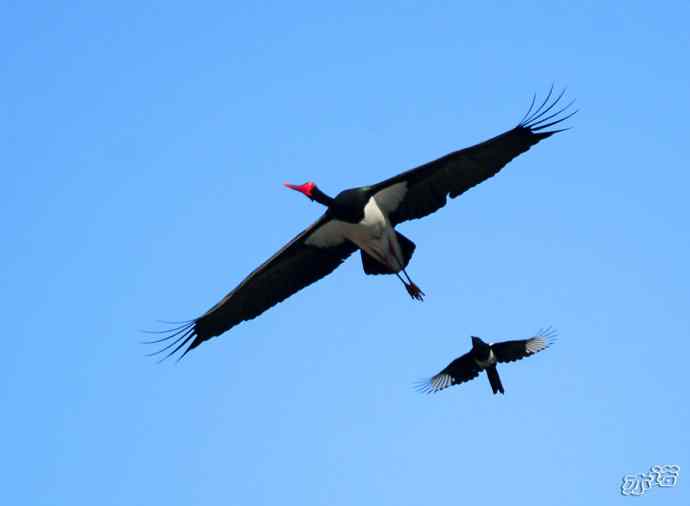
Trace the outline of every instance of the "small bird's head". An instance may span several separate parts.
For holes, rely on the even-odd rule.
[[[475,336],[471,336],[472,344],[473,348],[478,349],[488,347],[488,344],[485,342],[480,338]]]
[[[480,338],[475,336],[471,336],[472,344],[472,352],[475,357],[480,360],[486,360],[489,358],[491,351],[491,346]]]

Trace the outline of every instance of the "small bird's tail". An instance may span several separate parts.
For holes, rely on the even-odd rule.
[[[504,390],[497,369],[494,364],[486,369],[487,375],[494,394],[500,393],[504,395]]]

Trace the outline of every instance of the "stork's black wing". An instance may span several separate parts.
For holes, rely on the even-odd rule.
[[[436,211],[445,205],[448,197],[454,198],[499,172],[507,163],[540,141],[564,129],[546,131],[544,130],[559,123],[573,115],[577,110],[563,116],[573,102],[553,112],[554,107],[558,104],[565,90],[550,102],[552,96],[553,86],[543,103],[533,112],[534,98],[526,115],[515,128],[484,142],[449,154],[441,158],[405,172],[372,186],[376,198],[380,206],[387,213],[393,225],[409,220],[421,218]]]
[[[417,384],[417,389],[422,392],[427,393],[433,393],[444,389],[450,386],[466,382],[477,377],[481,370],[472,357],[470,352],[469,352],[454,360],[445,368],[440,372],[431,378],[423,381]]]
[[[552,344],[557,334],[555,329],[549,328],[540,330],[537,335],[531,338],[523,340],[513,340],[496,343],[491,346],[497,361],[501,363],[516,361],[534,354],[547,348]]]
[[[164,338],[149,343],[166,343],[166,346],[153,354],[169,351],[165,359],[187,346],[181,354],[180,358],[206,340],[225,332],[241,322],[255,318],[268,309],[335,270],[343,261],[357,249],[351,242],[339,237],[329,237],[331,244],[317,246],[309,244],[309,237],[322,230],[332,220],[326,213],[245,278],[240,284],[203,315],[167,332]]]

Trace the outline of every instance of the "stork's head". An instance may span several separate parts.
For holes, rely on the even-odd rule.
[[[319,190],[318,189],[315,183],[310,181],[300,185],[295,185],[287,183],[284,183],[284,186],[299,192],[303,194],[312,200],[315,200],[314,193],[314,189]]]
[[[333,199],[321,191],[314,182],[310,181],[300,185],[295,185],[284,182],[284,186],[299,192],[303,194],[313,201],[315,201],[325,206],[330,207],[333,202]]]

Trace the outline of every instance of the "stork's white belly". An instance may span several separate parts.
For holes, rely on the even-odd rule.
[[[338,220],[333,220],[307,239],[307,244],[324,247],[330,246],[340,243],[345,239],[349,240],[377,260],[397,272],[401,270],[403,266],[402,260],[403,256],[395,231],[390,222],[373,197],[371,197],[364,208],[364,218],[357,224],[349,223]]]

